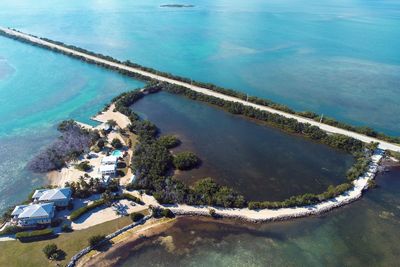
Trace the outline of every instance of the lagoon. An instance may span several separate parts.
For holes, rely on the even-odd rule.
[[[245,118],[239,117],[205,104],[188,99],[182,96],[162,92],[148,95],[134,104],[131,108],[144,118],[150,120],[160,128],[161,134],[173,134],[178,136],[183,143],[176,151],[192,150],[201,158],[202,164],[200,168],[187,172],[181,172],[176,176],[187,183],[192,184],[201,178],[212,177],[218,182],[225,185],[231,186],[242,194],[249,200],[282,200],[294,195],[309,193],[321,193],[331,184],[336,185],[345,181],[346,172],[353,162],[352,156],[306,139],[288,134],[274,128],[258,124]]]

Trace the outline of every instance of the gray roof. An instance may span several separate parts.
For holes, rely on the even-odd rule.
[[[70,188],[66,187],[68,188],[45,189],[36,190],[33,196],[33,198],[37,199],[40,201],[49,201],[64,200],[68,200],[71,196],[72,192]]]
[[[13,216],[15,216],[21,214],[23,212],[24,208],[28,206],[29,205],[19,205],[15,207],[11,214]]]
[[[29,218],[31,218],[52,217],[54,208],[54,204],[52,203],[45,203],[41,204],[35,204],[26,206],[23,210],[22,213],[19,214],[18,219]]]

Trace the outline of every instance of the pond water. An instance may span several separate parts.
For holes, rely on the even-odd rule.
[[[309,192],[316,193],[322,192],[331,184],[338,184],[344,182],[346,170],[351,166],[353,159],[351,155],[305,139],[301,137],[287,134],[277,129],[258,124],[242,117],[233,115],[221,110],[203,103],[194,101],[178,95],[174,95],[164,92],[148,95],[133,105],[132,109],[143,117],[155,123],[160,129],[162,134],[173,134],[178,136],[183,143],[175,151],[193,150],[202,160],[202,167],[189,171],[181,172],[176,176],[190,185],[200,178],[211,176],[218,182],[225,185],[229,185],[244,195],[247,199],[256,200],[282,200],[290,196]]]

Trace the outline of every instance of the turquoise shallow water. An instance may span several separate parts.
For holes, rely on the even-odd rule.
[[[184,3],[194,4],[195,8],[160,8],[159,4],[166,4],[163,0],[111,1],[90,0],[86,1],[15,0],[3,0],[0,4],[0,24],[17,28],[21,30],[73,44],[124,59],[130,59],[147,66],[200,80],[234,88],[251,94],[270,98],[300,110],[312,110],[351,123],[372,126],[387,133],[400,135],[400,104],[400,13],[400,2],[389,0],[350,1],[286,0],[263,1],[259,0],[239,1],[185,0]]]
[[[9,205],[25,198],[32,189],[44,183],[43,175],[32,174],[25,170],[25,166],[28,160],[57,136],[55,125],[62,120],[71,118],[88,123],[92,123],[89,118],[97,113],[113,97],[126,90],[141,87],[142,83],[122,76],[115,73],[88,65],[75,60],[15,41],[0,37],[0,159],[0,210]]]

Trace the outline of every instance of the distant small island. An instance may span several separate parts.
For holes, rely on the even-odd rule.
[[[194,5],[188,4],[190,5],[180,4],[163,4],[165,5],[160,5],[160,7],[166,7],[181,8],[187,8],[194,7]]]

